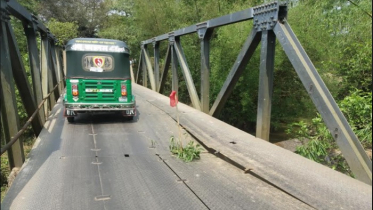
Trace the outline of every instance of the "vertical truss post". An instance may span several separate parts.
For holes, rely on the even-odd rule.
[[[143,58],[142,54],[142,50],[141,50],[139,58],[138,67],[136,74],[136,78],[135,83],[139,84],[139,79],[140,73],[142,69],[142,56]]]
[[[64,50],[62,50],[62,56],[63,70],[63,74],[66,75],[66,51]],[[64,82],[65,87],[66,85],[65,80]]]
[[[47,38],[48,51],[46,52],[48,67],[48,92],[50,92],[52,91],[54,86],[56,83],[55,78],[55,72],[54,70],[50,52],[51,47],[50,42],[49,35],[49,31],[48,34],[48,40]],[[56,102],[56,97],[55,99],[56,94],[55,91],[53,95],[52,93],[50,96],[50,101],[51,101],[49,109],[51,111],[53,108]]]
[[[54,64],[55,71],[56,83],[58,85],[58,89],[57,87],[56,91],[58,94],[58,96],[56,96],[56,99],[58,99],[62,92],[61,85],[61,81],[63,77],[63,75],[61,71],[59,59],[58,54],[58,49],[55,44],[56,44],[56,40],[52,40],[51,43],[51,57]]]
[[[158,92],[159,90],[159,42],[154,41],[153,43],[154,55],[154,75],[156,91]]]
[[[27,39],[29,58],[31,73],[33,84],[34,96],[36,104],[38,104],[43,100],[41,83],[40,68],[40,63],[39,54],[37,46],[37,37],[34,23],[32,23],[31,26],[25,24],[24,27],[25,32]],[[40,123],[42,126],[45,122],[44,108],[39,109],[39,117]]]
[[[11,137],[15,135],[20,128],[18,113],[16,102],[15,90],[13,80],[12,68],[10,56],[8,40],[7,33],[7,25],[10,19],[8,12],[5,8],[5,1],[0,1],[0,13],[1,11],[0,20],[0,62],[1,82],[0,86],[1,108],[1,118],[5,136],[6,142],[7,144],[11,139]],[[20,138],[8,151],[8,155],[10,168],[15,168],[13,167],[21,168],[24,161],[24,153],[23,148],[22,141]]]
[[[211,29],[207,29],[207,23],[205,22],[203,23],[195,25],[197,26],[197,32],[200,40],[201,50],[201,111],[202,111],[208,114],[209,112],[209,105],[210,95],[209,97],[210,89],[210,40],[213,32],[213,28]]]
[[[53,83],[51,88],[58,84],[59,79],[59,75],[58,71],[57,64],[55,56],[55,51],[54,40],[53,40],[49,38],[49,56],[51,67],[52,72],[51,70],[52,81]],[[57,101],[60,96],[60,93],[58,88],[57,87],[54,91],[54,96]]]
[[[130,65],[130,70],[131,78],[131,82],[135,82],[135,78],[133,70],[133,63],[131,60]]]
[[[271,111],[271,107],[273,88],[273,74],[274,70],[275,48],[275,40],[276,38],[272,30],[262,31],[261,50],[259,84],[258,103],[257,114],[256,137],[269,141],[270,127]]]
[[[163,69],[161,78],[160,83],[158,88],[158,92],[161,93],[163,92],[164,87],[167,77],[169,69],[169,68],[171,61],[171,45],[169,44],[167,49],[165,61],[164,67]]]
[[[50,81],[51,75],[51,73],[49,61],[48,57],[49,47],[48,37],[46,33],[41,33],[41,53],[40,57],[41,61],[41,74],[43,98],[47,96],[49,93],[50,88],[48,87],[52,85],[51,79]],[[44,113],[46,118],[49,116],[48,109],[51,110],[54,104],[53,103],[54,97],[52,93],[47,101],[47,103],[44,107]]]
[[[171,60],[172,78],[172,90],[177,92],[177,96],[178,94],[178,82],[177,65],[177,57],[175,47],[175,40],[174,33],[172,32],[170,33],[169,34],[169,40],[171,48]]]
[[[189,95],[194,108],[198,110],[201,110],[199,97],[198,96],[189,67],[188,66],[185,55],[182,48],[180,41],[180,37],[175,37],[175,42],[174,46],[175,52],[177,56],[179,63],[180,67],[181,67],[184,78],[185,79]]]
[[[358,139],[349,125],[346,119],[340,110],[314,66],[287,22],[282,23],[278,22],[274,28],[274,32],[302,82],[307,91],[329,130],[337,143],[355,176],[360,180],[368,184],[372,185],[372,163]]]
[[[147,69],[145,55],[144,45],[142,45],[142,53],[141,51],[142,59],[141,57],[142,65],[141,63],[142,71],[143,85],[144,87],[148,87],[147,82]]]
[[[57,63],[57,67],[59,76],[59,80],[58,81],[60,89],[60,93],[62,93],[64,89],[65,85],[64,83],[65,81],[65,76],[62,65],[61,58],[61,48],[59,47],[57,47],[55,51],[55,55]]]
[[[7,30],[8,44],[11,61],[12,68],[14,81],[15,81],[18,88],[19,94],[20,95],[26,111],[29,117],[33,114],[37,107],[36,103],[34,99],[32,89],[29,83],[28,76],[27,76],[25,68],[23,64],[22,59],[12,27],[10,22],[6,23]],[[37,115],[36,117],[32,122],[32,127],[36,135],[40,133],[42,129],[42,125],[41,121]]]
[[[225,104],[239,78],[242,74],[247,64],[251,58],[260,41],[261,33],[256,31],[257,30],[252,30],[251,33],[246,40],[227,78],[212,107],[210,110],[209,114],[215,117],[219,116],[219,115]]]

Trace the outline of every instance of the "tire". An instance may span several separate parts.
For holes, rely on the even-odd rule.
[[[130,116],[126,117],[127,120],[132,121],[134,118],[134,116]]]
[[[69,123],[73,123],[74,121],[74,117],[67,117],[67,119]]]

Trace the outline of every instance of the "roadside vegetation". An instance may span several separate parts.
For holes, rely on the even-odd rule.
[[[288,21],[334,98],[367,151],[372,150],[372,0],[289,0]],[[61,46],[70,39],[77,37],[95,37],[124,40],[130,46],[132,59],[138,59],[140,54],[140,42],[165,33],[210,19],[252,7],[270,1],[252,0],[166,0],[159,1],[138,0],[17,0],[21,4],[40,17],[56,36]],[[350,170],[336,144],[322,120],[281,46],[277,42],[276,51],[271,123],[271,132],[286,132],[291,136],[302,140],[306,143],[297,149],[297,153],[308,158],[350,175]],[[247,132],[254,134],[257,108],[260,49],[260,45],[254,54],[225,106],[219,119]],[[211,43],[210,68],[210,108],[220,90],[245,40],[252,29],[252,20],[215,29]],[[182,37],[181,41],[196,88],[200,91],[200,41],[195,33]],[[28,76],[30,71],[28,66],[27,45],[22,26],[19,20],[11,19]],[[179,101],[190,105],[189,95],[183,78],[179,76]],[[6,154],[1,156],[1,183],[3,196],[3,186],[7,185],[6,178],[8,170]],[[21,126],[28,119],[18,95],[18,110]],[[24,136],[25,144],[33,145],[34,134],[30,132]],[[189,157],[198,155],[198,148],[185,148]],[[173,140],[169,149],[179,155],[177,142]],[[165,88],[165,95],[171,91],[171,74]],[[160,45],[161,55],[165,55],[167,41]],[[160,56],[161,70],[165,62],[164,57]],[[150,57],[153,53],[151,46],[149,46]]]

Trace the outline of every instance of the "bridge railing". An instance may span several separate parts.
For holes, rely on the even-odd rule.
[[[155,37],[141,42],[141,54],[136,79],[137,83],[141,72],[143,85],[147,87],[147,83],[149,79],[151,89],[162,94],[170,66],[172,70],[172,90],[178,91],[178,85],[177,64],[181,68],[193,107],[213,116],[218,116],[258,45],[261,41],[259,87],[256,132],[256,136],[265,140],[269,140],[274,65],[276,36],[298,75],[329,130],[336,141],[353,172],[360,181],[372,184],[372,163],[326,86],[291,28],[287,20],[287,4],[277,1],[213,19]],[[246,40],[212,107],[209,107],[210,73],[209,60],[209,44],[214,28],[248,20],[253,20],[253,28]],[[199,99],[180,41],[181,37],[196,32],[200,40],[201,50],[201,94]],[[159,65],[159,46],[161,41],[168,41],[168,45],[163,72],[160,78]],[[154,69],[151,63],[147,47],[150,43],[154,47]]]
[[[1,148],[1,154],[8,150],[9,164],[11,168],[20,168],[25,160],[22,140],[18,138],[30,123],[35,134],[38,135],[41,131],[48,115],[65,87],[63,81],[64,76],[61,59],[62,55],[62,51],[56,45],[57,40],[50,32],[46,26],[27,10],[14,0],[0,0],[1,5],[0,28],[0,50],[1,58],[0,62],[1,80],[1,88],[0,92],[1,102],[1,118],[7,145]],[[31,72],[32,84],[31,86],[22,60],[20,51],[10,19],[11,16],[22,22],[27,43],[29,58],[29,64]],[[18,91],[28,116],[31,117],[21,130],[18,113],[15,90],[15,85],[17,85]],[[38,47],[38,38],[40,38],[40,51]]]

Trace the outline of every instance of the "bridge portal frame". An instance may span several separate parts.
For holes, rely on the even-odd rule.
[[[275,41],[277,37],[279,42],[292,64],[313,102],[347,161],[352,171],[358,179],[372,185],[372,163],[357,137],[354,133],[305,51],[287,21],[287,3],[276,1],[213,19],[155,37],[141,42],[141,53],[139,67],[137,74],[136,83],[141,68],[143,72],[143,86],[147,87],[147,73],[152,84],[151,89],[162,94],[170,63],[172,68],[172,90],[178,91],[178,80],[176,68],[178,64],[182,71],[193,107],[211,115],[217,117],[220,113],[258,45],[261,43],[258,104],[257,115],[256,137],[269,141],[272,93],[273,89],[273,79],[275,52]],[[214,28],[254,19],[252,30],[245,42],[212,107],[209,110],[209,71],[209,44]],[[201,101],[196,91],[180,42],[180,37],[192,33],[197,33],[200,39],[201,49]],[[164,69],[160,81],[158,81],[159,55],[159,42],[169,40]],[[145,47],[152,43],[154,47],[154,64],[156,65],[154,75],[150,60]]]
[[[0,87],[1,101],[1,120],[4,131],[6,145],[1,148],[1,154],[8,150],[9,165],[11,169],[15,168],[20,169],[25,159],[21,134],[26,130],[27,126],[31,124],[36,137],[41,131],[48,115],[51,110],[64,89],[62,65],[61,58],[61,50],[56,46],[57,40],[36,16],[29,12],[15,0],[0,0],[0,8],[1,12],[0,21],[0,39],[1,43],[0,47],[1,57],[0,63],[1,81]],[[32,85],[30,85],[10,19],[10,15],[22,22],[27,42],[29,57],[29,64],[31,73]],[[22,101],[26,110],[29,119],[25,125],[21,128],[18,114],[14,82],[17,86]],[[38,48],[38,32],[41,40],[40,51]],[[47,104],[43,103],[48,99]]]

